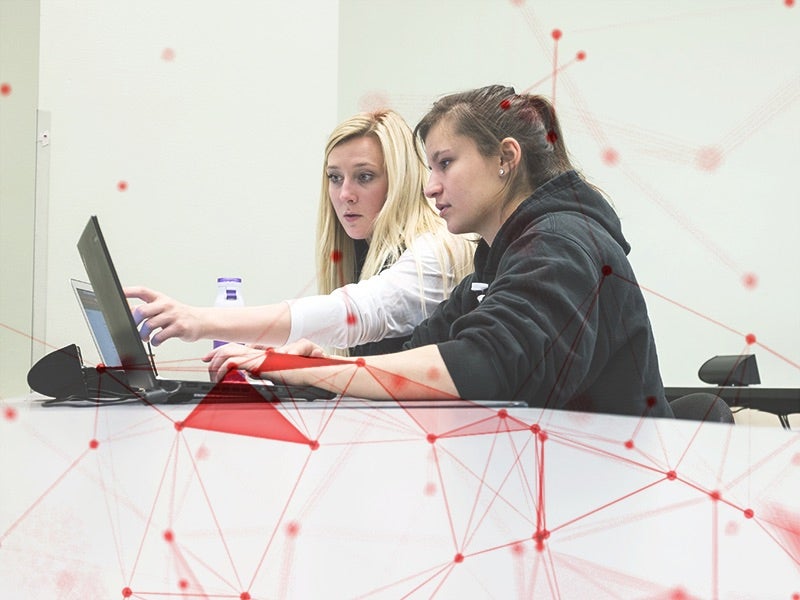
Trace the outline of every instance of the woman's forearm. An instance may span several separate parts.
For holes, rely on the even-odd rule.
[[[286,302],[281,303],[250,307],[211,307],[199,309],[203,312],[201,319],[204,324],[202,337],[208,339],[216,339],[232,342],[239,342],[274,347],[283,345],[287,340],[291,324],[291,315],[289,306]]]
[[[379,400],[402,399],[458,399],[458,393],[437,346],[429,345],[393,354],[362,357],[357,359],[348,359],[348,364],[343,364],[337,359],[337,364],[308,368],[302,368],[305,357],[298,356],[296,361],[284,354],[281,358],[281,370],[270,370],[277,368],[278,362],[270,359],[269,354],[261,367],[261,376],[274,381],[302,385],[311,385],[349,396]],[[296,368],[286,368],[287,361],[293,364]]]

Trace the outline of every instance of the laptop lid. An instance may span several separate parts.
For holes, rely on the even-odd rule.
[[[118,363],[124,370],[130,387],[150,391],[158,388],[155,374],[138,332],[129,306],[124,294],[96,216],[91,216],[78,242],[77,246],[93,291],[98,308],[104,316],[108,334],[118,355]]]
[[[103,364],[108,367],[118,367],[122,365],[115,346],[107,323],[91,284],[75,279],[71,279],[71,284],[77,298],[79,305]]]

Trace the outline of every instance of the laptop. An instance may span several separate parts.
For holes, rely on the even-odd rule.
[[[125,385],[130,391],[131,396],[153,404],[199,402],[204,400],[219,401],[240,401],[254,397],[253,388],[267,401],[330,399],[336,397],[335,393],[313,386],[286,385],[262,381],[250,381],[242,377],[216,384],[210,381],[178,380],[159,377],[141,339],[115,269],[96,216],[91,216],[77,244],[90,283],[72,280],[72,285],[100,356],[106,367],[120,367],[124,373]]]

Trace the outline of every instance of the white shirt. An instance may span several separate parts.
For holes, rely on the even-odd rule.
[[[335,290],[331,294],[306,297],[290,301],[291,327],[287,344],[305,337],[322,346],[346,348],[369,342],[409,335],[417,325],[429,315],[437,305],[447,297],[455,284],[453,269],[446,252],[442,252],[447,276],[443,279],[440,265],[435,250],[440,242],[431,234],[423,234],[415,239],[412,247],[403,252],[396,262],[376,275],[357,283],[349,284]],[[448,286],[443,290],[443,280]],[[352,315],[348,323],[348,313]]]

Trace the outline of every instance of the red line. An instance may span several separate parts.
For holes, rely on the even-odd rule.
[[[313,452],[309,452],[285,503],[282,512],[276,520],[274,528],[259,560],[254,570],[249,584],[248,589],[252,588],[272,544],[283,520],[293,497],[297,490],[304,473],[310,461]]]
[[[517,513],[521,517],[530,521],[533,527],[534,523],[530,519],[529,515],[524,514],[517,506],[509,501],[499,494],[499,487],[497,490],[487,483],[486,488],[497,494],[497,495],[506,505]],[[443,447],[442,451],[447,453],[448,457],[476,479],[478,479],[478,475],[470,468],[466,465],[456,456],[449,452]]]
[[[651,294],[676,306],[718,326],[726,330],[742,337],[746,337],[744,333],[735,329],[734,328],[701,313],[652,289],[629,280],[624,280],[633,285],[638,285],[640,289]],[[614,274],[612,275],[624,279],[620,275]]]
[[[735,128],[724,137],[720,143],[726,154],[740,145],[749,137],[759,130],[763,125],[792,104],[800,94],[800,77],[796,77],[785,85],[767,101],[760,105],[745,118],[740,125]]]
[[[428,572],[435,571],[431,577],[415,588],[409,594],[413,593],[417,589],[421,587],[431,580],[449,566],[448,562],[442,567],[433,567],[397,580],[366,593],[355,597],[355,599],[367,598],[373,595],[384,591],[413,579]]]
[[[577,522],[578,522],[609,507],[619,503],[667,480],[665,479],[658,480],[632,491],[616,499],[602,505],[586,513],[565,522],[555,527],[551,532],[557,531]]]
[[[216,514],[214,510],[209,497],[196,463],[189,447],[186,439],[180,432],[177,437],[182,440],[186,448],[194,471],[196,475],[198,484],[206,501],[210,513],[228,558],[239,588],[242,589],[242,583],[232,556]]]
[[[472,539],[479,529],[483,522],[490,513],[494,503],[498,498],[502,498],[508,505],[512,504],[499,494],[505,485],[512,473],[516,472],[522,455],[518,454],[515,460],[510,466],[505,476],[496,490],[493,490],[488,484],[486,487],[495,493],[494,495],[487,505],[481,518],[476,525],[472,533],[462,546],[465,548],[471,543]],[[527,484],[527,479],[522,480]]]
[[[497,427],[493,436],[486,459],[483,472],[479,479],[480,482],[477,488],[473,504],[466,524],[464,528],[462,541],[459,549],[462,550],[465,548],[469,534],[473,519],[477,510],[477,506],[485,483],[485,478],[488,470],[491,463],[497,439],[497,434],[500,429],[500,425],[503,420],[498,419]],[[476,526],[475,532],[477,533],[481,520]]]
[[[545,441],[537,434],[536,439],[536,450],[537,477],[538,491],[536,513],[536,517],[537,533],[544,531],[546,527],[545,508],[545,494],[544,490],[545,484],[545,464],[544,449]]]
[[[558,48],[559,40],[554,38],[553,53],[553,69],[552,76],[553,82],[552,89],[551,104],[555,110],[556,104],[556,92],[557,86],[558,62],[557,58],[558,56]]]
[[[455,563],[451,563],[449,568],[444,574],[444,575],[437,584],[432,591],[430,595],[431,598],[435,597],[448,578],[452,573],[455,567]]]
[[[446,570],[448,569],[452,569],[453,564],[452,562],[448,562],[438,571],[412,589],[408,593],[401,597],[401,600],[407,598]]]
[[[147,535],[150,528],[157,503],[160,496],[173,453],[177,447],[177,435],[169,451],[165,465],[156,492],[150,512],[146,519],[145,526],[141,541],[131,570],[129,582],[132,581],[135,575],[139,560],[141,556]]]
[[[446,488],[440,466],[438,454],[434,443],[432,448],[435,463],[439,479],[440,486],[450,529],[453,544],[454,552],[458,552],[458,544],[451,512],[449,504],[447,499]]]
[[[773,532],[765,527],[761,519],[754,519],[759,526],[769,538],[773,540],[777,546],[783,550],[788,557],[800,568],[800,558],[794,555],[792,551],[786,545],[783,540],[777,538]],[[771,521],[765,520],[764,521],[774,525]]]
[[[639,27],[643,25],[660,24],[665,21],[695,17],[704,17],[717,15],[724,16],[728,16],[733,10],[750,10],[762,7],[756,6],[750,2],[742,2],[740,6],[736,6],[726,3],[724,9],[715,9],[691,11],[668,15],[659,16],[633,21],[621,22],[582,28],[571,30],[571,33],[590,33],[612,29],[631,27]]]
[[[33,502],[23,514],[18,517],[0,537],[1,544],[8,536],[44,499],[77,465],[91,450],[87,448],[78,456],[56,480]]]
[[[712,599],[717,600],[719,597],[719,561],[718,542],[719,538],[718,523],[719,515],[718,506],[718,502],[712,500],[712,512],[711,543],[712,548],[711,553],[711,567],[712,589]]]

